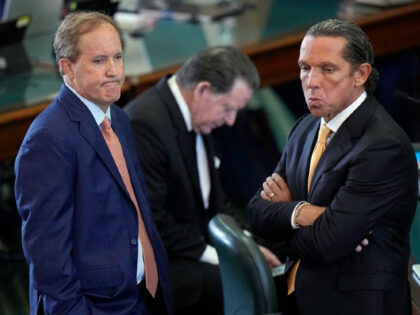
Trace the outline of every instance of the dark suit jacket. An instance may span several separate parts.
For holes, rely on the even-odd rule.
[[[142,94],[131,102],[124,108],[132,123],[139,155],[149,191],[153,216],[168,254],[176,301],[184,300],[181,304],[194,302],[201,294],[204,276],[203,269],[190,262],[197,262],[201,256],[208,242],[207,235],[207,226],[209,219],[217,213],[226,211],[223,196],[214,165],[214,154],[210,136],[203,136],[208,158],[211,181],[211,188],[209,209],[204,209],[199,183],[195,154],[190,135],[187,130],[184,119],[167,83],[168,77],[163,77],[156,85]]]
[[[409,254],[409,229],[416,209],[417,189],[417,163],[409,140],[406,135],[370,94],[362,105],[344,122],[332,139],[320,160],[313,177],[309,193],[307,193],[307,177],[310,158],[317,136],[320,120],[309,114],[300,120],[291,132],[287,146],[275,171],[285,178],[292,194],[293,202],[274,203],[261,199],[258,192],[249,203],[249,213],[254,232],[274,240],[286,238],[289,256],[288,269],[295,259],[301,259],[295,282],[297,304],[301,314],[410,314],[410,296],[408,284],[407,269]],[[293,209],[299,200],[306,200],[312,204],[327,207],[326,211],[311,226],[293,230],[290,221]],[[371,230],[370,244],[357,254],[354,249]]]
[[[22,219],[23,249],[30,268],[30,313],[35,315],[42,304],[46,314],[143,314],[140,310],[145,300],[140,297],[136,283],[138,226],[136,211],[98,126],[89,110],[64,84],[58,96],[33,122],[24,140],[17,157],[15,166],[16,176],[15,190],[18,209]],[[168,269],[166,253],[152,219],[143,179],[128,118],[117,106],[111,105],[112,126],[122,145],[133,187],[155,255],[159,274],[159,283],[167,304],[170,309]]]

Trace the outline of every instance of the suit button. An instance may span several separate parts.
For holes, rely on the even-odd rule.
[[[133,239],[135,238],[131,239],[131,244],[133,245],[137,245],[137,239]]]

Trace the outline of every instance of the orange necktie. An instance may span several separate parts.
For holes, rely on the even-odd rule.
[[[138,204],[131,182],[123,152],[121,145],[117,136],[114,132],[107,117],[104,120],[101,124],[102,130],[102,134],[107,144],[112,156],[121,176],[132,201],[134,204],[137,212],[139,229],[138,227],[140,241],[142,246],[144,264],[146,283],[146,288],[154,298],[155,296],[158,283],[158,276],[154,254],[139,208]]]
[[[311,156],[310,167],[308,177],[308,193],[309,191],[311,182],[317,165],[320,159],[326,148],[326,144],[328,136],[331,131],[326,125],[322,124],[321,125],[318,136],[317,142]],[[292,267],[287,278],[288,292],[289,295],[294,292],[295,288],[295,280],[298,267],[300,263],[299,259]]]

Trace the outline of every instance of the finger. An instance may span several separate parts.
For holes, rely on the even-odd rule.
[[[270,199],[267,194],[263,191],[261,191],[260,196],[262,199],[270,201]]]
[[[281,265],[281,261],[277,258],[277,256],[268,249],[263,246],[259,245],[258,247],[264,256],[267,262],[271,269],[278,266]]]
[[[269,186],[269,185],[266,180],[263,184],[263,187],[264,191],[267,195],[268,196],[273,192]]]
[[[366,246],[370,243],[369,242],[367,238],[366,238],[361,241],[361,245]]]
[[[276,173],[275,173],[271,176],[272,178],[272,179],[280,185],[283,180],[284,183],[284,181],[280,175]]]
[[[266,179],[268,180],[266,181],[270,189],[273,193],[278,195],[281,191],[281,190],[277,183],[270,177],[270,178]]]
[[[288,187],[285,181],[279,174],[275,173],[272,175],[272,179],[276,182],[280,189],[286,189],[284,188]]]
[[[272,200],[273,200],[273,198],[276,194],[277,192],[277,194],[281,191],[277,190],[277,191],[272,189],[266,181],[263,185],[264,191],[267,196]]]
[[[356,252],[361,252],[362,250],[363,249],[361,245],[357,245],[355,249]]]
[[[262,185],[263,190],[264,188],[264,184],[266,184],[266,181],[264,181]]]
[[[267,181],[271,188],[272,187],[276,187],[280,188],[280,186],[278,182],[272,177],[268,177],[266,181]]]
[[[281,265],[281,262],[273,253],[270,260],[270,264],[271,268],[273,268]]]

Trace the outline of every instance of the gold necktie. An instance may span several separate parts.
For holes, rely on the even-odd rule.
[[[318,136],[317,142],[312,153],[309,172],[308,177],[308,193],[309,191],[311,182],[317,165],[320,159],[326,148],[326,144],[328,136],[331,131],[326,125],[322,124],[321,125]],[[295,281],[296,275],[300,260],[298,260],[292,267],[287,278],[288,291],[288,295],[294,292],[295,286]]]
[[[158,282],[158,274],[153,250],[140,212],[138,204],[131,182],[123,152],[121,145],[117,136],[114,132],[107,117],[106,116],[101,125],[102,127],[102,134],[107,144],[116,165],[119,171],[130,197],[136,208],[138,219],[138,226],[139,236],[142,248],[146,283],[146,288],[154,298],[156,293]]]

